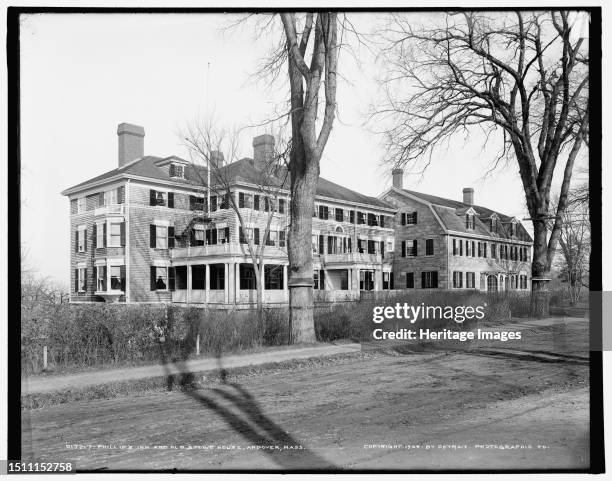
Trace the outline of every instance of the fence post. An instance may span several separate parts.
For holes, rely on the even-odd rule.
[[[200,353],[200,335],[198,332],[196,340],[196,353],[199,357]]]
[[[47,346],[45,345],[43,349],[43,370],[47,370]]]

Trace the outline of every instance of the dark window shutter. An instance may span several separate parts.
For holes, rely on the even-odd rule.
[[[355,223],[355,211],[353,210],[352,209],[349,213],[349,219],[350,223]]]
[[[401,255],[402,257],[406,257],[406,241],[402,241],[401,251]]]
[[[426,273],[424,272],[422,272],[421,287],[422,288],[426,288]]]
[[[223,230],[225,230],[225,242],[228,243],[230,242],[230,229],[231,228],[227,227]]]
[[[156,289],[156,268],[155,266],[151,266],[150,269],[150,289],[151,291],[155,291]]]
[[[120,276],[121,290],[125,292],[126,280],[126,270],[125,265],[121,265],[123,266],[120,266]]]
[[[417,240],[413,240],[413,256],[417,256]]]
[[[385,221],[384,222],[385,217],[384,215],[380,215],[380,227],[384,227]]]
[[[438,273],[437,271],[433,271],[432,274],[432,287],[437,288],[438,286]]]
[[[94,292],[98,289],[97,288],[98,268],[95,265],[93,268],[93,290]]]
[[[217,236],[217,229],[212,229],[211,232],[211,243],[215,245],[216,245],[218,241]]]
[[[244,197],[244,193],[240,192],[239,193],[239,208],[244,208],[245,199]]]
[[[83,286],[84,291],[88,291],[87,290],[88,269],[86,267],[84,270],[84,288]]]
[[[75,252],[78,252],[79,236],[79,232],[77,227],[77,230],[75,232]]]
[[[125,222],[122,222],[120,225],[120,245],[123,247],[125,247],[126,243],[126,239],[125,238],[126,234],[125,229]]]
[[[175,268],[173,267],[169,267],[168,270],[168,286],[170,291],[174,291],[175,289]]]
[[[125,188],[124,186],[120,186],[117,190],[117,196],[118,202],[119,204],[123,204],[125,201]]]
[[[175,239],[174,228],[173,226],[169,226],[168,229],[168,240],[167,245],[168,243],[168,248],[174,248],[175,244]]]
[[[413,223],[416,224],[417,224],[417,213],[415,210],[413,213]]]
[[[97,225],[95,222],[93,225],[92,250],[93,249],[95,250],[97,247]]]
[[[174,208],[174,193],[172,192],[168,192],[167,196],[168,202],[168,207],[170,208]]]
[[[106,247],[107,245],[107,224],[105,221],[103,224],[103,246],[100,247]]]
[[[87,234],[87,230],[86,228],[83,232],[84,240],[84,251],[87,252],[87,243],[88,239]]]
[[[100,206],[104,206],[104,192],[100,192],[98,195],[98,205]]]
[[[259,210],[259,204],[260,196],[258,195],[254,195],[254,197],[253,206],[254,210]]]
[[[254,228],[254,243],[255,245],[259,245],[260,239],[260,232],[259,228]]]
[[[352,252],[352,240],[349,236],[347,244],[348,246],[348,251],[349,253]]]
[[[75,279],[74,290],[76,294],[78,291],[78,269],[75,269],[74,271],[75,275]]]
[[[189,197],[189,209],[191,210],[195,210],[195,196],[191,195]]]
[[[319,237],[319,254],[324,254],[325,247],[324,240],[324,236],[320,234]]]
[[[401,216],[401,225],[406,225],[406,213],[402,213]]]
[[[381,241],[380,244],[380,252],[382,256],[383,259],[384,257],[384,241]]]
[[[246,243],[245,235],[244,234],[244,230],[243,228],[239,226],[239,243],[242,244]]]
[[[322,268],[320,271],[320,290],[325,290],[325,272]]]
[[[150,191],[150,206],[154,206],[157,205],[156,198],[156,191],[152,189]]]
[[[154,225],[150,225],[150,247],[152,248],[156,248],[156,226]]]

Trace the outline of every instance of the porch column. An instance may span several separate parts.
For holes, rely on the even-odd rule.
[[[191,265],[187,265],[187,282],[186,301],[188,305],[191,301],[192,287],[192,267]]]
[[[235,303],[238,304],[240,300],[240,294],[239,296],[240,288],[240,263],[238,262],[234,264],[235,278]]]
[[[265,262],[262,262],[262,303],[265,303],[266,298],[265,287]]]
[[[229,265],[228,263],[224,263],[224,300],[225,304],[229,304]]]
[[[351,287],[353,291],[359,291],[359,269],[357,268],[353,268],[355,269],[351,269],[351,273],[352,281]]]
[[[205,301],[207,305],[209,302],[210,282],[210,269],[209,264],[205,264]]]
[[[283,297],[287,302],[288,300],[288,280],[287,276],[288,272],[288,267],[287,265],[283,265]]]

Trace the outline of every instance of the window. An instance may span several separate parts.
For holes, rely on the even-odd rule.
[[[125,266],[110,266],[110,278],[111,290],[119,290],[123,291],[125,282]]]
[[[284,231],[279,231],[279,247],[285,247],[286,245],[286,232]]]
[[[118,247],[122,246],[122,241],[123,223],[110,223],[110,234],[108,247]]]
[[[240,278],[239,281],[239,286],[241,290],[256,290],[256,279],[253,264],[240,264],[239,271]],[[264,266],[264,268],[268,266]]]
[[[329,211],[328,206],[319,205],[319,218],[325,220],[327,220],[329,216]]]
[[[102,248],[106,246],[105,231],[106,233],[106,223],[99,223],[94,226],[96,234],[96,248]]]
[[[405,242],[405,253],[404,257],[418,256],[417,255],[417,240],[408,240],[406,241]]]
[[[427,239],[426,242],[426,255],[431,256],[435,255],[434,254],[434,239]]]
[[[470,229],[473,230],[474,228],[475,221],[474,220],[474,215],[472,214],[466,214],[465,217],[465,221],[466,229]]]
[[[349,212],[349,222],[353,224],[355,223],[355,212],[356,211],[352,210],[350,211]]]
[[[391,273],[389,272],[384,272],[382,273],[383,277],[383,290],[388,290],[390,289],[391,281]]]
[[[192,273],[192,290],[204,290],[206,282],[206,265],[191,265]]]
[[[165,226],[155,226],[155,248],[160,249],[168,249],[168,228]]]
[[[319,272],[318,270],[314,270],[313,275],[313,289],[318,290],[319,290]]]
[[[230,234],[229,227],[224,227],[226,228],[217,229],[217,242],[218,244],[222,244],[229,243],[230,241]]]
[[[471,247],[470,241],[466,241],[466,256],[469,257],[471,256],[470,245]]]
[[[404,225],[413,225],[417,223],[417,213],[416,211],[414,212],[406,213],[402,213],[401,216],[401,224]]]
[[[515,236],[516,234],[516,225],[514,222],[510,224],[510,236]]]
[[[194,226],[192,233],[192,240],[191,245],[194,246],[201,246],[205,245],[205,233],[204,226],[202,225],[196,225],[198,226]]]
[[[225,290],[225,268],[223,264],[211,264],[209,266],[210,282],[209,286],[210,290]]]
[[[476,256],[475,247],[476,247],[475,245],[475,241],[471,241],[471,247],[472,257],[475,257]]]
[[[189,209],[193,211],[196,210],[200,211],[204,211],[205,209],[205,198],[191,195],[189,197]]]
[[[85,197],[81,197],[77,199],[77,213],[80,213],[85,212],[86,206]]]
[[[486,258],[487,258],[487,244],[485,241],[483,244],[483,257]]]
[[[452,239],[452,252],[455,257],[458,253],[457,244],[456,239]]]
[[[344,220],[344,214],[343,209],[339,208],[336,208],[335,211],[335,220],[339,222],[343,222]]]
[[[113,205],[118,203],[117,200],[117,191],[118,190],[114,189],[109,191],[104,192],[104,205]]]
[[[462,256],[463,256],[463,240],[460,239],[459,242],[459,255]]]
[[[174,193],[170,192],[162,192],[151,189],[150,192],[150,204],[148,205],[155,206],[166,206],[170,208],[174,208]]]
[[[268,234],[265,245],[268,246],[276,246],[278,242],[278,232],[274,231],[269,231]]]
[[[340,283],[340,290],[347,290],[349,289],[348,284],[348,270],[341,270],[339,271]]]
[[[369,291],[374,289],[374,271],[370,270],[359,270],[360,280],[360,290],[365,290]]]
[[[466,272],[466,287],[469,288],[475,288],[475,273],[473,272]]]
[[[284,214],[285,212],[285,206],[286,202],[285,199],[278,199],[278,211],[280,214]]]
[[[184,178],[184,165],[180,164],[171,163],[169,169],[169,173],[170,177],[179,178],[185,179]]]
[[[414,288],[414,273],[412,272],[407,272],[406,275],[406,288],[410,289]]]
[[[168,286],[167,267],[159,267],[151,266],[151,291],[162,290],[167,290]]]
[[[281,265],[270,265],[264,265],[264,284],[266,290],[283,290],[284,286],[284,267]]]
[[[480,242],[477,243],[478,251],[478,257],[482,257],[482,243]]]
[[[362,212],[357,211],[357,224],[365,224],[366,222],[366,217],[364,213]]]
[[[183,290],[187,289],[187,266],[183,265],[184,266],[177,266],[173,268],[175,275],[175,290]],[[192,290],[193,288],[193,278],[192,280]]]
[[[491,244],[491,256],[494,260],[497,256],[497,245],[495,244]]]
[[[463,273],[458,271],[454,271],[453,274],[453,288],[462,288],[463,286]]]
[[[498,220],[494,217],[490,219],[490,226],[491,230],[493,233],[497,233],[498,231]]]
[[[81,293],[86,291],[86,269],[84,268],[80,268],[78,269],[77,270],[77,292]]]
[[[422,274],[422,288],[426,289],[429,288],[438,288],[438,271],[425,271],[420,274]]]
[[[377,216],[375,214],[369,213],[367,215],[367,225],[370,226],[378,226]]]
[[[77,252],[81,253],[86,251],[86,242],[87,230],[84,226],[79,226],[76,233],[77,240],[76,238]]]
[[[106,291],[106,266],[97,266],[96,269],[96,290],[102,292]]]

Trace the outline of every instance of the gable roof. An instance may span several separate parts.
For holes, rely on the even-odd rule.
[[[168,170],[157,165],[163,158],[152,156],[146,156],[71,187],[63,191],[63,195],[71,194],[103,182],[122,178],[143,177],[152,180],[183,184],[187,187],[206,187],[207,177],[207,168],[189,162],[185,167],[185,179],[170,177]],[[317,186],[316,195],[346,202],[363,204],[391,210],[395,210],[393,206],[377,198],[364,195],[323,178],[319,177]],[[244,158],[222,167],[219,176],[231,184],[241,182],[251,184],[260,185],[262,181],[262,172],[253,166],[253,160],[249,158]],[[270,176],[265,179],[266,186],[282,188],[289,191],[290,179],[286,168],[280,167],[274,176]]]
[[[395,189],[418,198],[432,205],[434,211],[440,219],[446,229],[459,232],[482,235],[504,239],[511,239],[509,226],[514,220],[517,226],[516,239],[528,242],[532,242],[532,238],[526,230],[522,223],[513,217],[498,212],[483,206],[466,204],[462,202],[406,189]],[[474,225],[474,229],[466,229],[465,222],[464,214],[472,207],[476,213]],[[496,215],[499,219],[499,227],[497,233],[491,230],[490,218]]]

